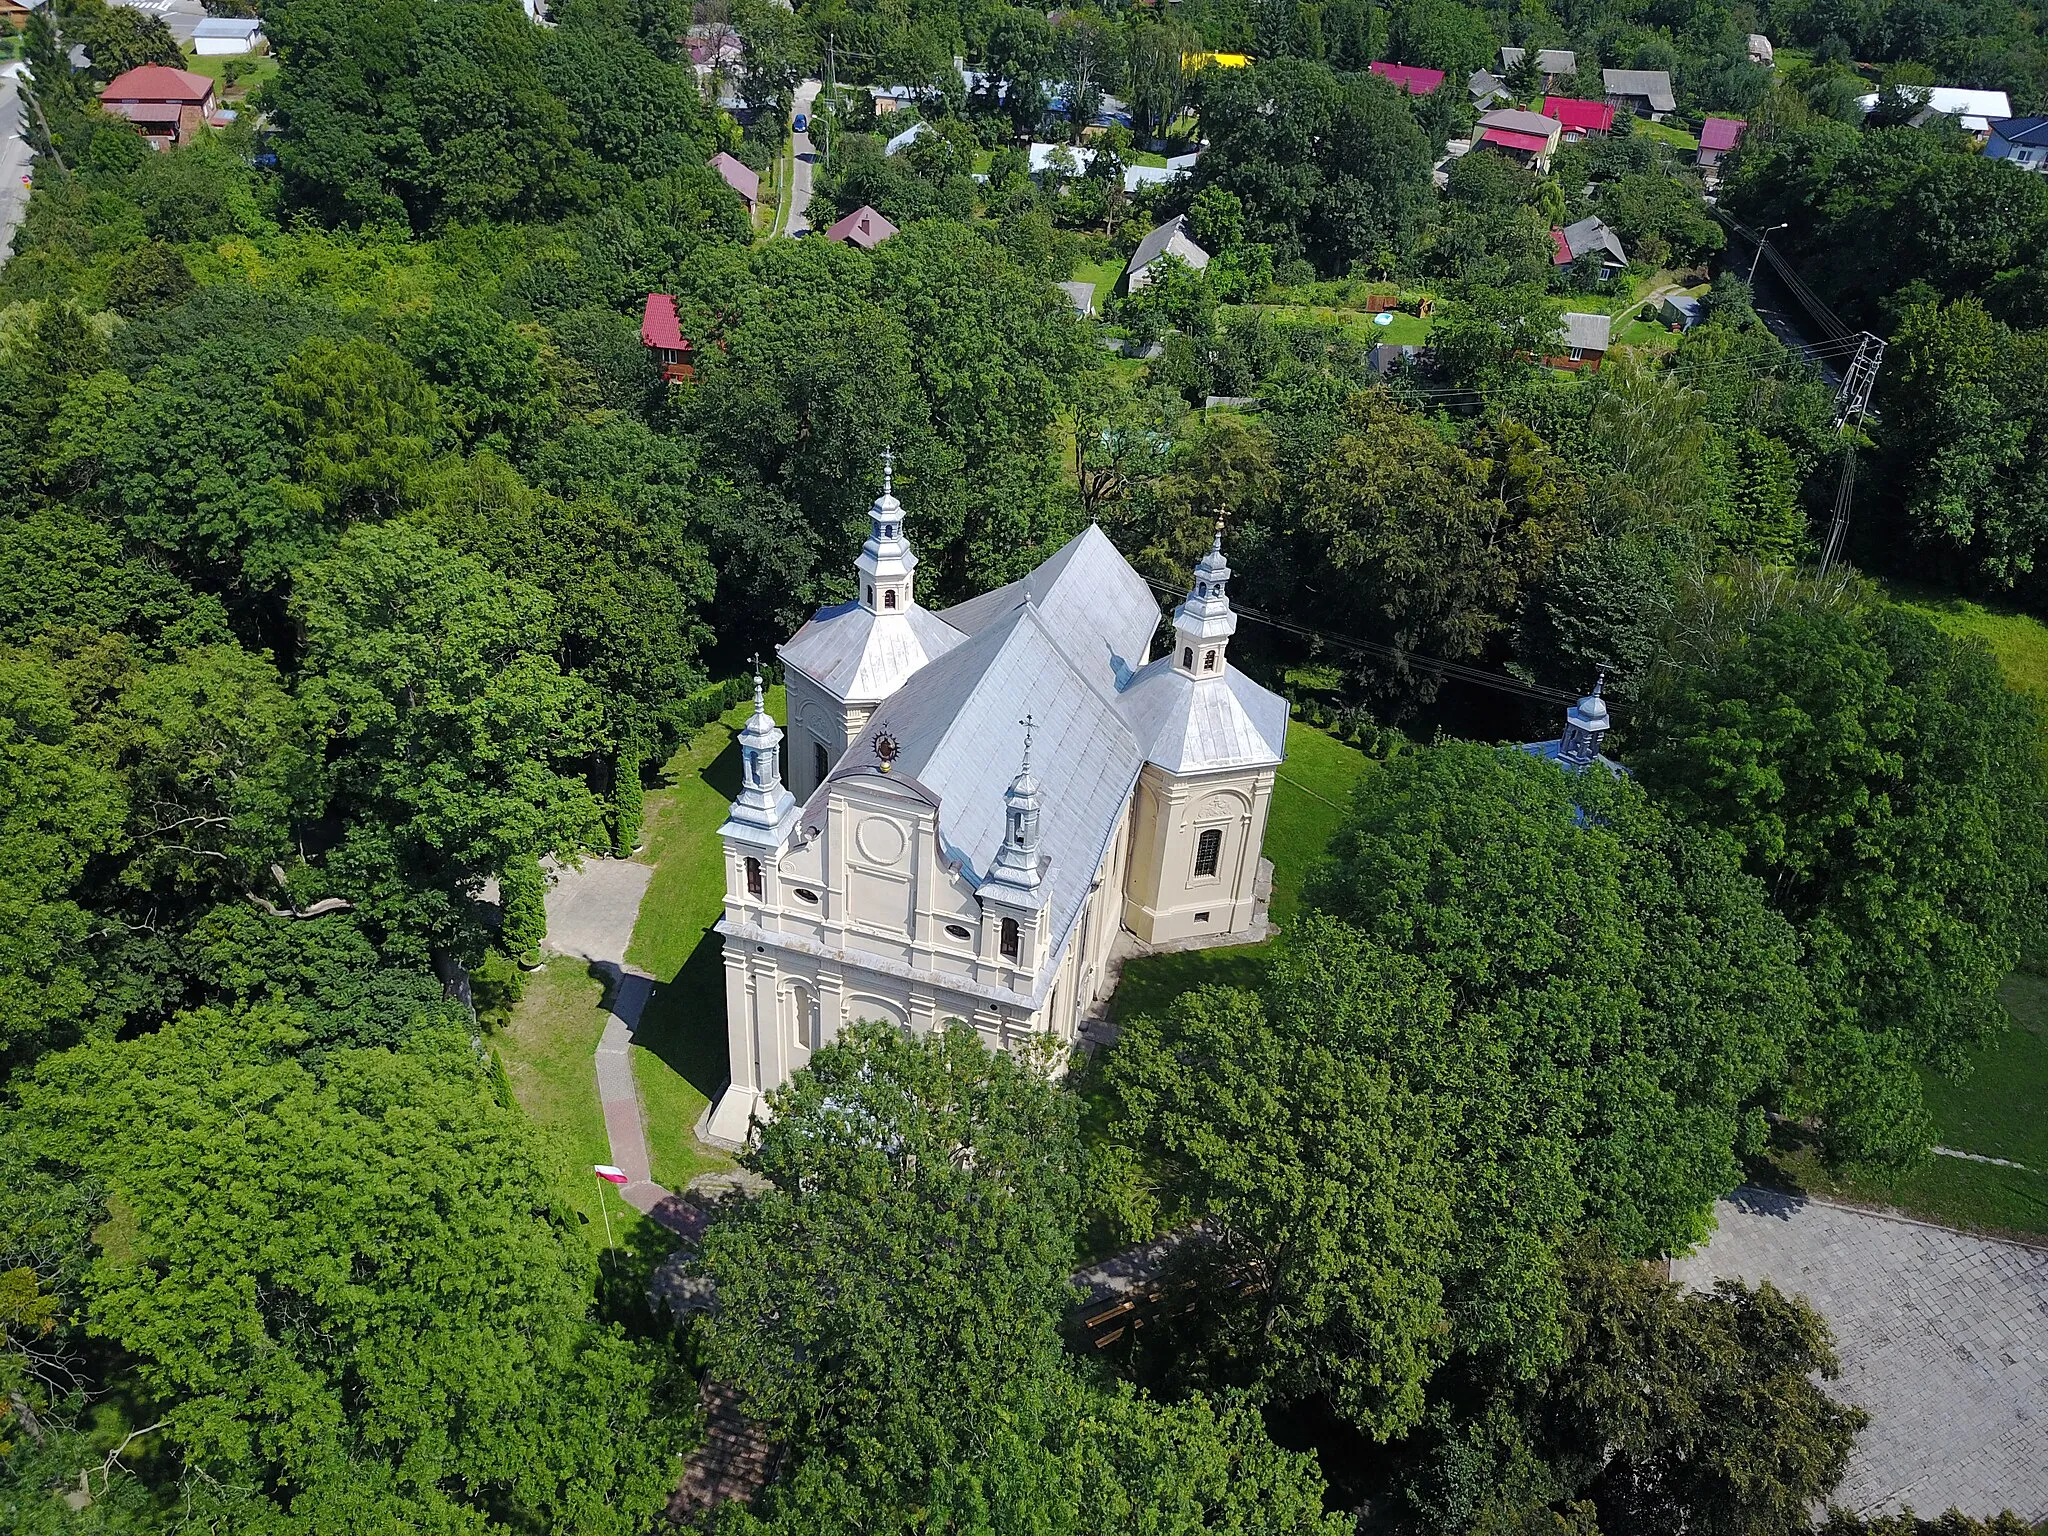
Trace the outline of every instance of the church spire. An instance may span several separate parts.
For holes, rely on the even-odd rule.
[[[1041,878],[1041,789],[1030,768],[1031,747],[1036,726],[1035,717],[1029,714],[1020,722],[1026,730],[1020,768],[1005,794],[1005,838],[982,889],[984,895],[999,895],[1011,901],[1036,906]]]
[[[1565,728],[1559,745],[1558,760],[1565,768],[1575,771],[1584,769],[1600,756],[1604,737],[1610,725],[1609,711],[1603,697],[1606,670],[1601,668],[1592,692],[1582,697],[1567,710]]]
[[[1196,566],[1190,591],[1174,614],[1177,671],[1198,679],[1223,676],[1228,639],[1234,633],[1237,621],[1227,598],[1227,588],[1232,572],[1222,551],[1224,519],[1219,513],[1211,549]]]
[[[883,615],[907,612],[914,600],[914,572],[918,560],[903,533],[903,507],[893,493],[893,450],[882,450],[883,488],[869,510],[871,530],[857,563],[860,603],[868,611]]]
[[[766,710],[763,680],[758,656],[754,658],[754,708],[739,734],[743,773],[741,789],[721,834],[755,843],[780,843],[797,812],[796,803],[782,780],[779,749],[783,734]]]

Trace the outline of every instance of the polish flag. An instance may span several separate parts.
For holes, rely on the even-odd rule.
[[[613,1165],[594,1165],[594,1172],[602,1179],[615,1185],[626,1185],[629,1181],[629,1177],[625,1171]]]

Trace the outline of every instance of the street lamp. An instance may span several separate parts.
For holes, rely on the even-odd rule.
[[[1748,285],[1753,296],[1756,272],[1766,245],[1771,234],[1790,227],[1788,222],[1765,229],[1759,237],[1748,280]]]

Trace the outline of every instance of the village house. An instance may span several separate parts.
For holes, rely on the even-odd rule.
[[[1478,119],[1476,144],[1489,145],[1540,174],[1548,174],[1552,157],[1559,145],[1562,127],[1554,118],[1517,108],[1502,108],[1487,112]]]
[[[1135,292],[1154,281],[1161,263],[1169,256],[1176,257],[1196,271],[1205,270],[1211,259],[1209,253],[1195,241],[1188,231],[1186,215],[1178,215],[1148,233],[1134,251],[1127,265],[1124,282],[1126,292]]]
[[[1665,115],[1675,110],[1675,98],[1669,73],[1661,70],[1631,70],[1607,69],[1602,72],[1604,89],[1608,102],[1615,107],[1654,121],[1661,121]]]
[[[108,82],[100,97],[100,107],[133,123],[153,148],[161,150],[189,142],[201,127],[208,125],[216,106],[213,81],[204,75],[160,65],[146,65],[121,73]]]
[[[865,250],[872,250],[899,232],[897,226],[870,206],[863,205],[831,225],[825,232],[825,239],[834,243],[848,243]]]
[[[1575,51],[1566,49],[1546,48],[1537,50],[1537,68],[1544,91],[1549,91],[1559,77],[1576,75],[1578,67]],[[1526,53],[1522,47],[1504,46],[1500,50],[1500,71],[1503,76],[1511,75],[1520,65]]]
[[[1985,154],[1992,158],[2005,160],[2020,169],[2038,173],[2048,173],[2048,117],[2000,118],[1989,125]]]
[[[1615,118],[1615,107],[1607,103],[1548,95],[1543,103],[1542,114],[1559,122],[1565,142],[1576,142],[1596,133],[1603,134],[1611,132]]]

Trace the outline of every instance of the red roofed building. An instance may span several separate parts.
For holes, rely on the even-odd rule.
[[[662,293],[652,293],[646,298],[641,329],[642,344],[661,364],[664,379],[671,382],[694,378],[693,347],[681,333],[673,297]]]
[[[155,148],[166,149],[189,141],[201,126],[207,123],[215,108],[214,83],[204,75],[160,65],[145,65],[125,72],[110,80],[100,96],[100,104],[106,111],[129,119]]]
[[[1559,121],[1566,139],[1577,139],[1593,133],[1607,133],[1612,129],[1616,109],[1607,103],[1552,96],[1546,96],[1541,114]]]
[[[828,241],[849,243],[870,251],[898,232],[895,225],[871,207],[864,205],[833,224],[824,234]]]
[[[1428,95],[1436,91],[1444,82],[1446,76],[1443,71],[1386,62],[1374,62],[1369,65],[1370,72],[1403,87],[1412,95]]]
[[[751,214],[759,200],[759,179],[757,173],[729,153],[720,152],[707,163],[746,203]]]
[[[1697,162],[1704,170],[1716,167],[1725,154],[1734,149],[1739,143],[1746,126],[1745,120],[1709,117],[1702,124]]]

